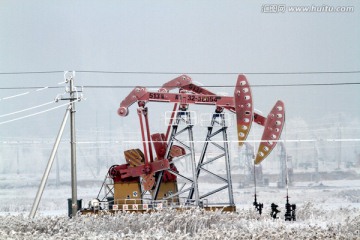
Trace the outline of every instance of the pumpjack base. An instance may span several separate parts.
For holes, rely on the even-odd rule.
[[[115,183],[114,186],[114,198],[117,199],[123,199],[130,198],[139,200],[141,197],[141,186],[138,182],[134,182],[130,183],[124,182],[126,183]]]
[[[209,207],[205,207],[203,208],[207,211],[214,211],[221,210],[223,212],[236,212],[236,206],[207,206]]]
[[[166,182],[161,184],[159,190],[158,195],[158,199],[155,200],[160,200],[165,197],[167,197],[173,194],[178,192],[178,188],[176,180],[175,182]],[[169,201],[179,203],[179,199],[178,197],[174,197]]]
[[[127,210],[98,210],[84,209],[80,210],[80,214],[83,215],[88,215],[97,214],[104,215],[111,214],[109,215],[115,214],[120,212],[141,213],[150,213],[154,212],[161,211],[161,209],[149,209],[145,210],[139,207],[139,209],[133,209],[129,207],[129,209]],[[219,205],[217,206],[213,205],[215,206],[210,206],[204,207],[202,208],[206,211],[212,211],[231,212],[236,212],[236,206],[223,206]],[[180,212],[188,210],[195,207],[176,207],[178,208],[173,208]],[[164,208],[162,209],[167,209],[165,208]]]

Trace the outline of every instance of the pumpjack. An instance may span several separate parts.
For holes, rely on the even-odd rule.
[[[255,112],[254,113],[253,98],[250,85],[245,75],[238,75],[233,96],[224,96],[218,95],[194,83],[188,75],[182,75],[164,84],[157,92],[149,91],[144,87],[136,86],[120,104],[118,114],[122,117],[126,117],[129,113],[130,106],[137,102],[137,112],[139,119],[142,142],[142,149],[132,149],[124,151],[126,163],[121,165],[113,165],[109,169],[103,185],[106,190],[106,195],[100,202],[106,198],[110,210],[144,211],[161,208],[167,206],[197,206],[211,209],[219,207],[225,211],[235,211],[235,206],[232,187],[229,147],[229,142],[227,134],[228,124],[224,112],[227,111],[235,115],[237,131],[237,141],[240,148],[245,143],[251,128],[252,121],[264,127],[264,131],[253,164],[260,164],[271,152],[275,147],[283,129],[285,120],[285,109],[284,104],[281,100],[277,101],[267,117]],[[194,112],[189,110],[190,105],[214,106],[214,108],[202,148],[201,153],[195,152],[193,129],[196,123],[193,118]],[[149,102],[170,103],[174,104],[165,133],[150,133],[149,110],[147,106]],[[203,189],[198,186],[200,174],[206,174],[214,177],[224,185],[211,189]],[[209,203],[207,197],[227,189],[228,200],[224,203]],[[189,161],[191,166],[191,174],[179,172],[174,164],[179,161]],[[222,161],[226,174],[221,175],[211,168],[211,163]],[[218,150],[218,155],[208,155],[210,144]]]

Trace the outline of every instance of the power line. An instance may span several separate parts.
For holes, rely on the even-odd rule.
[[[82,71],[80,70],[75,72],[84,73],[95,73],[116,74],[136,74],[157,75],[170,75],[175,74],[182,75],[180,74],[202,75],[236,75],[240,74],[255,75],[291,75],[312,74],[345,74],[360,73],[360,71],[323,71],[293,72],[163,72],[141,71]]]
[[[190,72],[186,73],[176,72],[162,72],[140,71],[113,71],[91,70],[78,70],[77,73],[84,73],[107,74],[138,74],[161,75],[179,75],[183,74],[200,75],[238,75],[240,72]],[[310,71],[308,72],[244,72],[241,74],[254,75],[300,75],[323,74],[356,74],[360,73],[360,71]],[[348,85],[359,85],[360,83],[354,82],[347,82],[343,83],[331,83],[289,84],[279,84],[257,85],[252,85],[252,87],[277,87],[318,86],[325,86]],[[43,74],[64,73],[64,71],[57,70],[53,71],[38,71],[16,72],[0,72],[0,75],[11,75],[34,74]],[[46,89],[57,89],[62,87],[56,86],[39,87],[33,86],[27,87],[0,87],[0,90],[17,90],[24,89],[22,90],[36,89],[36,91]],[[132,85],[108,85],[110,86],[102,85],[91,85],[83,87],[92,88],[132,88],[137,87]],[[235,87],[232,85],[208,85],[202,87]],[[29,94],[29,92],[19,94],[1,99],[0,100],[3,100],[23,95]],[[157,86],[143,86],[150,88],[159,88],[162,86]],[[61,82],[57,84],[65,83],[66,82]]]
[[[174,72],[168,71],[170,72],[162,71],[116,71],[94,70],[74,70],[75,72],[80,73],[84,73],[107,74],[132,74],[155,75],[166,75],[181,74],[204,75],[236,75],[240,74],[257,75],[293,75],[316,74],[356,74],[360,73],[360,70],[348,71],[309,71],[287,72],[240,72],[242,71],[236,72]],[[36,74],[45,74],[64,73],[64,71],[58,70],[52,71],[39,71],[5,72],[0,72],[0,75],[15,75]]]
[[[0,118],[12,115],[26,111],[41,107],[54,103],[56,101],[52,101],[50,102],[49,102],[35,106],[24,109],[17,111],[1,115],[0,114]]]
[[[25,90],[36,89],[34,90],[25,92],[17,94],[2,98],[0,98],[0,101],[6,100],[18,97],[27,95],[31,93],[34,93],[42,91],[53,88],[62,88],[59,86],[54,87],[46,86],[44,87],[8,87],[0,88],[0,90]],[[62,82],[59,82],[58,85],[60,85],[64,83],[66,83],[66,81]]]
[[[251,87],[295,87],[316,86],[334,86],[355,85],[360,85],[360,82],[345,82],[343,83],[315,83],[293,84],[252,84]],[[82,87],[91,89],[93,88],[104,89],[131,89],[136,87],[138,86],[132,85],[85,85]],[[35,89],[39,89],[39,87],[34,87],[31,86],[27,87],[0,87],[0,90],[4,90]],[[213,88],[234,88],[234,85],[202,85],[202,87]],[[142,87],[151,88],[159,88],[162,86],[158,85],[146,85],[148,86],[143,85]],[[54,87],[47,87],[47,89],[53,89],[64,88],[56,86]],[[178,86],[173,86],[176,87]]]
[[[0,75],[16,75],[33,74],[47,74],[60,73],[64,73],[64,71],[61,71],[58,70],[54,71],[31,71],[15,72],[0,72]]]
[[[352,85],[360,85],[360,82],[345,82],[343,83],[314,83],[294,84],[252,84],[251,87],[294,87],[313,86],[331,86]],[[134,88],[138,86],[128,85],[85,85],[82,87],[87,88]],[[234,88],[234,85],[201,85],[201,87],[216,88],[222,87],[223,88]],[[162,86],[156,85],[149,85],[147,86],[143,86],[141,87],[154,88],[159,88]],[[178,86],[173,86],[176,87]]]
[[[42,91],[40,89],[53,89],[64,88],[60,86],[56,86],[50,87],[52,86],[46,87],[30,86],[26,87],[0,87],[0,90],[17,90],[26,89],[24,90],[29,89],[39,89],[38,91]]]
[[[24,116],[9,120],[1,122],[0,121],[0,125],[8,123],[19,120],[34,116],[51,111],[56,109],[70,104],[74,102],[76,102],[79,100],[74,100],[76,101],[73,101],[69,103],[64,104],[48,109],[38,112]]]
[[[13,95],[6,97],[0,99],[0,101],[5,100],[6,100],[22,96],[29,94],[31,92],[25,92],[23,93],[18,94],[14,95]]]

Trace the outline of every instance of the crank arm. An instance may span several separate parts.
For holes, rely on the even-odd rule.
[[[129,177],[136,177],[140,176],[144,174],[152,174],[159,171],[169,169],[170,167],[169,163],[167,159],[162,159],[164,160],[159,160],[146,164],[134,167],[130,167],[126,169],[122,169],[120,170],[121,178],[123,179]]]

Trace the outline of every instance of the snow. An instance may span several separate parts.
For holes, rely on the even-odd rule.
[[[281,219],[273,220],[267,213],[260,217],[253,209],[241,210],[236,213],[206,212],[200,209],[195,209],[180,211],[169,209],[149,214],[121,213],[114,215],[92,215],[82,216],[72,219],[62,216],[39,216],[34,219],[30,219],[23,215],[13,216],[15,215],[0,216],[0,238],[21,239],[127,239],[316,239],[358,239],[360,226],[360,210],[356,208],[344,208],[328,211],[316,207],[311,203],[306,203],[298,212],[298,222],[286,222]]]
[[[263,215],[259,215],[252,206],[254,187],[240,188],[238,182],[233,184],[234,196],[237,207],[237,213],[206,212],[200,209],[177,211],[173,209],[166,209],[151,214],[121,213],[114,215],[95,215],[83,216],[73,219],[67,218],[67,198],[71,196],[71,190],[69,184],[64,182],[57,186],[51,178],[45,190],[36,216],[33,220],[28,217],[37,189],[40,176],[7,174],[1,176],[0,203],[0,239],[167,239],[316,239],[360,239],[360,180],[328,180],[317,183],[313,182],[297,182],[289,188],[290,204],[297,204],[297,222],[284,222],[286,189],[280,189],[271,184],[265,187],[257,187],[258,202],[264,203]],[[78,196],[83,199],[83,207],[99,192],[101,182],[80,174],[80,179],[78,187]],[[279,219],[275,220],[270,217],[270,203],[275,203],[279,205]],[[215,200],[226,199],[228,192],[224,191],[215,196]],[[204,187],[212,187],[213,183]]]

